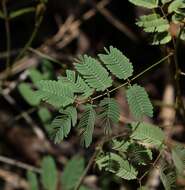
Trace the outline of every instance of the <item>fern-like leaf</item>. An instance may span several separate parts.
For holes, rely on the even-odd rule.
[[[130,144],[130,142],[122,140],[123,141],[119,141],[115,139],[115,140],[112,141],[112,149],[117,151],[123,153],[127,152],[127,150]]]
[[[163,143],[164,139],[164,134],[162,130],[158,127],[154,125],[146,123],[143,122],[143,123],[136,124],[138,123],[132,123],[133,132],[131,136],[132,139],[148,144],[150,144],[159,147]]]
[[[77,112],[75,107],[70,106],[65,109],[61,109],[60,112],[62,115],[56,117],[52,122],[50,126],[48,126],[48,132],[55,143],[58,143],[66,137],[67,137],[71,129],[71,126],[75,126],[77,121]]]
[[[72,106],[69,106],[65,109],[63,109],[59,110],[60,113],[64,115],[67,115],[71,120],[73,128],[76,124],[77,122],[77,112],[76,108]]]
[[[172,158],[175,166],[177,170],[181,175],[185,169],[185,151],[184,147],[183,147],[179,145],[179,146],[174,147],[172,150]]]
[[[138,173],[135,169],[127,160],[123,160],[123,158],[117,154],[113,153],[109,153],[108,155],[103,155],[96,159],[96,163],[98,166],[100,170],[105,169],[105,170],[110,172],[115,173],[115,175],[121,178],[128,180],[136,179]],[[116,165],[117,167],[114,166]]]
[[[163,32],[168,31],[169,27],[169,25],[168,21],[160,16],[161,15],[155,14],[148,14],[150,15],[145,15],[140,17],[136,24],[140,27],[142,27],[145,32],[153,33],[156,32]]]
[[[172,190],[176,189],[176,173],[174,169],[169,167],[167,164],[168,163],[163,163],[161,167],[160,174],[160,178],[165,189],[166,190]]]
[[[162,45],[167,43],[171,41],[172,38],[170,33],[167,31],[165,32],[159,33],[155,33],[152,40],[152,45]]]
[[[126,91],[127,100],[130,108],[130,109],[132,113],[135,117],[135,118],[139,119],[143,117],[145,115],[152,117],[153,115],[153,107],[150,101],[147,93],[144,88],[136,84],[132,86]]]
[[[89,87],[89,86],[80,75],[79,76],[78,74],[76,79],[76,75],[75,71],[70,70],[66,70],[66,77],[61,77],[60,80],[65,83],[70,84],[68,85],[73,86],[74,92],[79,94],[83,94],[78,98],[87,98],[93,94],[94,90],[94,89]]]
[[[99,117],[103,120],[103,124],[105,128],[105,132],[106,131],[108,132],[111,128],[111,123],[117,123],[119,122],[120,112],[119,104],[117,103],[115,99],[111,98],[104,98],[100,103],[99,105],[102,109],[99,115]]]
[[[158,4],[158,0],[129,0],[130,2],[137,6],[140,6],[151,9],[156,8],[157,8]]]
[[[94,91],[94,89],[89,87],[87,83],[79,76],[81,75],[78,75],[77,79],[75,85],[76,83],[77,88],[82,92],[83,92],[82,97],[81,95],[82,98],[86,98],[92,95]]]
[[[84,144],[86,148],[87,147],[91,144],[92,140],[93,133],[94,129],[95,119],[96,114],[94,110],[92,105],[86,105],[86,106],[81,118],[80,119],[78,126],[78,128],[81,128],[82,130],[82,139],[81,141],[83,146]]]
[[[59,143],[66,137],[67,137],[71,129],[71,123],[70,118],[64,115],[65,116],[58,116],[54,119],[49,127],[48,132],[52,140],[53,138],[54,142],[55,143]]]
[[[38,82],[38,88],[39,88],[37,92],[36,92],[39,97],[44,101],[45,101],[57,108],[64,107],[74,102],[75,99],[73,86],[65,84],[60,81],[45,80]]]
[[[103,91],[109,87],[112,86],[112,80],[107,71],[97,60],[89,56],[85,55],[79,59],[77,65],[76,63],[75,67],[80,74],[82,75],[85,80],[89,85],[91,87],[97,90],[98,91]]]
[[[173,12],[185,15],[184,12],[185,5],[185,1],[183,0],[174,0],[173,2],[172,0],[172,4],[171,2],[168,8],[168,12],[171,13]]]
[[[150,161],[152,160],[152,153],[150,149],[148,149],[141,145],[137,144],[130,144],[129,148],[128,149],[128,156],[131,163],[139,165],[145,165]]]
[[[105,51],[108,53],[106,54],[99,54],[99,56],[100,60],[104,63],[108,70],[112,73],[117,77],[120,79],[126,79],[131,76],[132,76],[133,72],[133,67],[128,58],[119,50],[118,49],[111,46],[110,45],[109,52],[106,48]]]

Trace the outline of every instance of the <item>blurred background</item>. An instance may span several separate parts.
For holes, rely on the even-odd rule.
[[[17,1],[13,0],[0,0],[0,85],[1,89],[0,104],[0,189],[10,190],[17,189],[28,189],[27,182],[25,175],[25,169],[30,166],[38,168],[43,157],[50,154],[55,160],[59,169],[62,169],[68,159],[77,154],[86,155],[86,163],[91,155],[94,147],[85,150],[79,146],[79,138],[74,131],[70,137],[59,145],[55,145],[48,139],[45,127],[56,114],[54,110],[46,105],[38,105],[37,100],[33,100],[27,99],[27,95],[22,90],[27,89],[28,93],[32,93],[30,89],[35,89],[34,82],[43,77],[50,79],[55,79],[63,73],[65,68],[73,68],[73,59],[80,54],[88,54],[94,56],[98,53],[102,52],[104,47],[114,46],[121,50],[131,61],[135,69],[135,75],[159,60],[164,56],[167,50],[161,46],[151,46],[147,34],[142,31],[134,24],[139,16],[147,13],[146,9],[135,7],[126,0],[103,0],[99,1],[89,0],[21,0]],[[165,110],[161,103],[165,100],[171,105],[175,103],[175,90],[173,87],[173,69],[167,64],[161,64],[160,66],[140,78],[137,82],[143,85],[150,95],[155,106],[155,116],[152,122],[159,123],[175,124],[175,129],[172,134],[168,128],[166,133],[171,137],[184,143],[184,128],[181,121],[184,120],[180,115],[175,119],[175,114],[173,109],[169,109]],[[137,189],[137,182],[122,182],[109,175],[105,174],[99,178],[99,172],[91,170],[85,182],[92,189],[104,189],[108,190],[119,189]],[[123,116],[121,127],[130,119],[127,106],[124,100],[124,92],[120,91],[115,94],[122,107]],[[179,49],[179,57],[181,69],[185,69],[184,65],[184,44],[182,42]],[[98,128],[95,132],[95,139],[100,138],[102,133]],[[160,190],[160,181],[156,187]],[[182,87],[185,82],[181,80]],[[26,162],[27,166],[21,164]],[[185,181],[178,182],[184,184]],[[16,161],[20,162],[20,166]],[[185,89],[182,89],[183,94]]]

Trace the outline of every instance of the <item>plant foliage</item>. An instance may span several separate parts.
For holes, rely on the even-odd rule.
[[[137,172],[134,167],[130,164],[129,163],[128,161],[123,159],[122,157],[117,154],[113,153],[109,153],[109,154],[101,156],[98,158],[97,158],[96,162],[100,170],[105,169],[107,171],[114,173],[119,177],[129,180],[136,179],[137,173]]]
[[[99,56],[100,60],[104,63],[108,70],[112,73],[117,77],[120,79],[126,79],[131,76],[132,76],[133,72],[133,67],[128,58],[119,50],[118,49],[111,46],[110,47],[108,51],[105,47],[105,50],[107,54],[99,54]]]
[[[151,145],[159,147],[163,143],[164,139],[164,134],[160,128],[154,125],[147,123],[134,123],[132,124],[133,132],[131,135],[131,138],[138,141],[143,142],[141,143],[151,144]]]
[[[109,133],[110,128],[111,130],[111,125],[112,123],[117,124],[119,121],[120,113],[120,109],[118,104],[115,99],[111,98],[105,98],[100,102],[99,107],[102,108],[101,112],[99,113],[99,117],[101,118],[103,122],[103,126],[105,126],[105,129],[106,133]]]
[[[93,131],[94,131],[95,118],[96,114],[94,110],[92,105],[88,105],[86,106],[81,118],[80,119],[78,126],[82,131],[81,133],[82,137],[81,143],[87,147],[91,144],[92,140]]]
[[[135,118],[139,119],[146,115],[150,117],[154,116],[153,115],[153,107],[148,97],[148,95],[144,88],[140,86],[135,84],[135,85],[129,87],[129,88],[126,92],[128,102],[130,109],[132,113],[135,117]]]
[[[53,158],[49,156],[45,157],[44,158],[42,161],[42,173],[41,177],[42,179],[42,183],[45,189],[50,190],[56,190],[57,184],[57,172],[55,162]]]
[[[64,169],[61,180],[62,182],[62,186],[64,190],[70,190],[74,189],[75,186],[82,174],[84,169],[84,161],[83,157],[76,156],[74,157],[68,162],[67,163],[67,164]]]

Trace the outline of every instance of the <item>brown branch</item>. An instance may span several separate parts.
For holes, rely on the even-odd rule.
[[[14,166],[27,170],[29,170],[37,173],[41,173],[41,169],[35,167],[31,165],[18,161],[4,156],[0,156],[0,162],[1,162]]]

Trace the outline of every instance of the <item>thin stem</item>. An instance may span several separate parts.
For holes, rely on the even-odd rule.
[[[79,180],[76,185],[74,189],[75,190],[79,190],[81,185],[82,185],[83,182],[85,177],[86,177],[87,174],[89,170],[93,164],[95,160],[95,159],[98,154],[100,150],[100,146],[102,146],[103,142],[102,144],[102,140],[98,145],[98,146],[95,151],[88,163],[88,164],[85,169]]]
[[[21,58],[27,50],[32,44],[32,43],[36,36],[38,32],[40,26],[42,22],[44,17],[45,7],[42,3],[43,7],[44,6],[43,10],[38,18],[36,18],[34,29],[29,39],[19,54],[15,59],[15,61]]]
[[[152,164],[152,167],[143,174],[138,180],[138,181],[140,185],[141,186],[143,178],[154,168],[155,168],[162,154],[163,150],[161,151],[160,151],[157,157]]]
[[[41,170],[40,169],[35,167],[31,165],[29,165],[27,164],[13,159],[5,157],[6,156],[0,156],[0,162],[1,162],[11,165],[16,166],[23,169],[32,171],[37,173],[41,173]]]
[[[152,65],[141,72],[131,79],[130,79],[128,83],[128,81],[116,87],[111,90],[109,90],[109,93],[111,93],[129,84],[129,82],[131,82],[135,80],[149,71],[163,62],[173,55],[173,53],[168,53],[170,54],[166,56]],[[93,101],[102,97],[108,94],[106,93],[108,92],[101,94],[93,98],[92,97],[92,101]]]
[[[7,54],[6,61],[6,65],[7,75],[9,74],[10,68],[10,59],[11,43],[11,36],[10,31],[9,18],[6,4],[6,0],[3,0],[2,3],[2,7],[4,15],[5,22],[6,38],[6,50]]]

